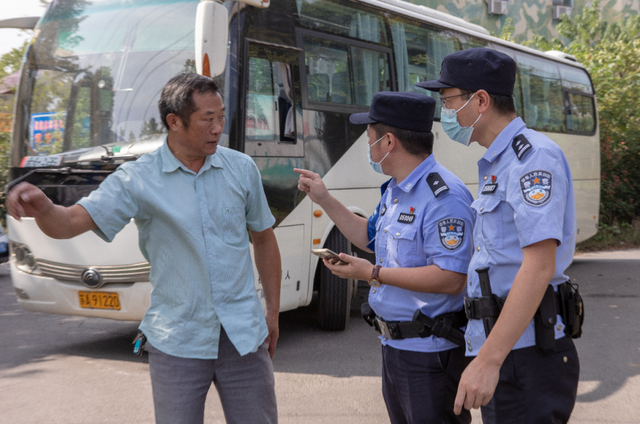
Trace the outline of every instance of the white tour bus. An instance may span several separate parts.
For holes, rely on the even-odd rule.
[[[373,94],[381,90],[414,91],[440,97],[413,84],[437,78],[444,55],[470,47],[483,46],[504,52],[516,60],[518,72],[514,96],[518,113],[530,127],[546,133],[562,147],[572,167],[578,212],[578,240],[588,239],[597,232],[600,178],[599,141],[594,90],[586,69],[567,55],[540,52],[492,37],[485,29],[431,9],[396,0],[274,0],[245,0],[221,2],[206,0],[63,0],[54,2],[36,26],[34,39],[25,57],[16,104],[12,146],[11,185],[24,180],[41,187],[57,204],[70,205],[91,191],[120,164],[160,147],[166,137],[156,108],[162,86],[178,72],[198,72],[215,77],[221,85],[228,115],[222,143],[251,156],[259,167],[268,201],[277,220],[275,230],[282,256],[282,312],[309,305],[316,294],[321,328],[337,330],[344,328],[359,288],[369,287],[364,282],[344,281],[329,274],[310,250],[326,246],[335,251],[365,253],[352,248],[323,211],[298,190],[294,166],[318,171],[333,194],[356,214],[368,217],[380,199],[379,185],[386,179],[372,171],[367,161],[365,128],[348,123],[350,113],[367,111]],[[9,220],[12,280],[19,303],[25,310],[126,320],[140,320],[149,304],[149,265],[139,251],[135,223],[130,223],[109,245],[90,232],[69,240],[51,240],[39,230],[33,219]],[[436,158],[477,193],[477,162],[484,150],[477,145],[467,149],[447,139],[438,120],[434,125]],[[260,280],[255,289],[262,296]]]

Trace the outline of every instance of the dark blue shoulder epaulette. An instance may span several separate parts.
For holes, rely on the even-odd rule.
[[[530,150],[531,150],[532,146],[531,144],[525,136],[520,134],[513,138],[512,147],[516,155],[521,162]]]
[[[437,172],[433,172],[427,176],[426,180],[434,195],[437,198],[442,194],[450,190],[446,183]]]

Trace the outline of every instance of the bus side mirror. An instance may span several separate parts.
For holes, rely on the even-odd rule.
[[[199,3],[197,7],[195,31],[195,61],[197,73],[205,76],[214,77],[223,73],[226,65],[228,37],[228,10],[221,4],[212,0],[204,0]]]

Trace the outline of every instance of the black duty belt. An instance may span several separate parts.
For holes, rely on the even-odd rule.
[[[496,318],[500,315],[501,310],[507,298],[505,298],[493,295],[490,297],[466,297],[464,300],[464,311],[468,320],[477,319],[481,319],[489,317]],[[561,297],[560,292],[555,292],[556,309],[560,315],[563,315],[559,312],[564,310],[563,301]]]
[[[375,314],[367,303],[362,305],[362,314],[365,321],[377,331],[387,338],[395,340],[420,337],[422,338],[434,335],[441,336],[432,332],[432,328],[424,325],[417,325],[412,321],[387,321]],[[434,317],[434,320],[447,323],[447,327],[459,329],[468,323],[464,309],[457,312],[444,314]],[[420,332],[417,328],[421,328]]]

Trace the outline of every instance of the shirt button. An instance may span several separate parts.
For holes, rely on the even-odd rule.
[[[483,180],[487,180],[488,177],[485,175],[483,178]]]
[[[481,248],[480,246],[477,246],[476,249],[478,252],[482,249]]]
[[[398,232],[397,234],[396,232],[396,237],[398,237],[402,234]]]
[[[556,327],[558,331],[561,331],[562,329],[562,325],[557,325],[557,327]]]
[[[372,290],[372,293],[376,293],[377,291],[376,287],[375,289],[374,287]]]
[[[398,203],[398,199],[394,199],[394,203],[397,204]]]
[[[387,229],[384,229],[384,233],[387,233]]]
[[[471,353],[473,350],[472,346],[469,346],[468,349]]]
[[[484,207],[480,207],[480,209],[478,210],[483,211],[484,209]]]
[[[383,263],[383,259],[381,257],[379,260],[379,263]]]

